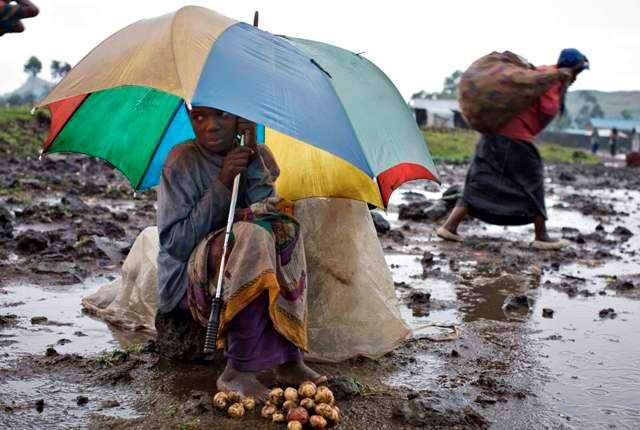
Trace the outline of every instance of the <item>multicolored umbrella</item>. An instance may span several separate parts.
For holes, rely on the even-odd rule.
[[[134,23],[112,35],[83,58],[37,107],[48,106],[52,115],[50,135],[43,145],[43,152],[78,152],[107,160],[125,175],[136,190],[157,186],[165,158],[174,145],[194,137],[187,106],[208,106],[227,111],[264,125],[266,129],[266,144],[271,147],[281,168],[282,176],[276,185],[280,195],[292,199],[314,196],[346,197],[366,201],[380,207],[386,206],[391,192],[406,181],[423,178],[437,181],[437,174],[427,147],[408,107],[390,80],[372,63],[360,55],[320,42],[274,35],[204,8],[188,6],[170,14]]]

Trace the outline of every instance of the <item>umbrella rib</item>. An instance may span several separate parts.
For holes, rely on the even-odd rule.
[[[175,41],[174,37],[175,31],[175,22],[179,14],[183,8],[181,8],[175,13],[171,22],[170,36],[171,42],[171,56],[172,56],[175,68],[176,76],[180,85],[181,96],[186,100],[187,96],[185,92],[184,84],[182,78],[177,61],[175,51]],[[191,96],[188,97],[191,98]]]
[[[181,99],[178,103],[176,108],[167,123],[163,132],[160,136],[152,154],[147,163],[147,165],[136,185],[135,188],[137,191],[143,180],[153,160],[166,134],[174,120],[177,114],[185,102]]]
[[[320,64],[315,61],[315,59],[311,58],[310,61],[313,64],[325,74],[331,79],[333,79],[330,73],[323,68]]]

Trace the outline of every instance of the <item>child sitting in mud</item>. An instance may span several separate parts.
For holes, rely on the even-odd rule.
[[[536,249],[543,250],[561,249],[569,244],[566,240],[554,240],[548,234],[546,227],[547,216],[544,198],[544,173],[542,160],[534,142],[536,135],[542,132],[564,106],[564,100],[567,87],[574,82],[578,74],[588,68],[588,59],[577,49],[566,49],[561,52],[557,65],[548,67],[558,68],[562,73],[556,83],[528,108],[502,126],[496,133],[485,133],[477,145],[475,156],[467,174],[463,195],[450,215],[445,224],[437,229],[437,235],[446,240],[461,242],[463,238],[457,232],[459,224],[469,214],[490,224],[505,225],[521,225],[533,223],[535,227],[535,236],[531,246]]]
[[[223,230],[228,214],[234,177],[242,173],[233,236],[225,268],[224,302],[219,325],[218,348],[224,348],[227,365],[217,382],[218,390],[239,392],[263,401],[269,392],[256,378],[256,372],[273,368],[280,383],[294,386],[308,380],[320,383],[327,379],[305,365],[302,351],[307,350],[307,271],[299,223],[286,213],[291,213],[286,203],[275,198],[273,183],[280,172],[267,146],[256,144],[255,124],[224,111],[203,107],[194,107],[190,115],[196,139],[177,145],[167,157],[161,178],[157,216],[160,245],[158,264],[159,313],[188,312],[201,326],[206,326],[211,310],[211,293],[208,288],[208,279],[216,279],[221,256]],[[247,145],[243,147],[238,145],[238,134],[244,134]]]

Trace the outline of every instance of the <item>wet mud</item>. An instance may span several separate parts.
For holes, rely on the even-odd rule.
[[[546,167],[550,234],[570,240],[570,248],[557,252],[532,250],[528,244],[533,235],[532,227],[495,227],[470,219],[460,225],[465,243],[442,242],[433,233],[456,201],[467,167],[463,164],[439,165],[446,186],[415,182],[395,192],[388,212],[373,212],[399,300],[401,314],[414,331],[414,336],[398,349],[377,360],[360,358],[333,365],[315,363],[316,368],[335,377],[333,383],[344,417],[341,429],[457,428],[637,428],[640,424],[640,316],[637,309],[640,296],[640,171],[618,165],[588,166],[555,164]],[[160,358],[150,335],[122,331],[82,312],[80,299],[114,278],[138,232],[155,223],[154,192],[134,196],[120,175],[104,163],[84,157],[54,156],[42,160],[7,157],[0,165],[0,337],[0,422],[3,428],[110,428],[121,429],[182,428],[277,428],[256,416],[237,421],[222,416],[211,407],[210,397],[224,362],[180,363]],[[260,375],[266,384],[275,384],[273,375]]]

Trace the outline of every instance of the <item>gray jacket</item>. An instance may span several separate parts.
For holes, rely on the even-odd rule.
[[[157,221],[160,243],[158,263],[159,312],[169,312],[177,306],[185,294],[188,285],[187,268],[188,260],[193,249],[208,233],[224,227],[227,219],[231,196],[231,191],[218,180],[224,158],[204,150],[194,141],[187,141],[176,146],[172,149],[165,162],[160,183],[157,206]],[[236,207],[241,208],[275,194],[273,183],[279,172],[271,153],[265,145],[259,145],[260,155],[251,162],[246,173],[242,178]]]

